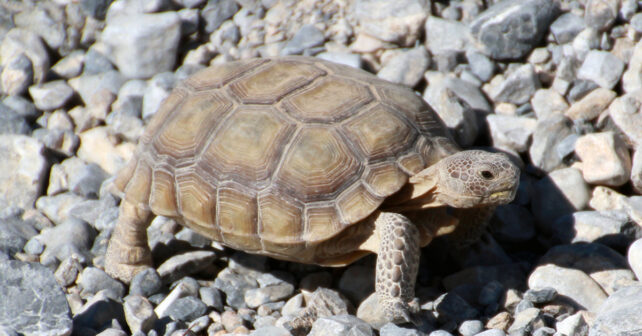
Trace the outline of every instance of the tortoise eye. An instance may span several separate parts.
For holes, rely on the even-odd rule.
[[[480,174],[483,178],[489,180],[494,178],[494,174],[491,172],[487,170],[483,170],[485,171],[481,171]]]

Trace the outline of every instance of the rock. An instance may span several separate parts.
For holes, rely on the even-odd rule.
[[[573,120],[586,121],[595,119],[605,111],[616,96],[616,92],[603,88],[597,88],[589,93],[571,106],[565,113],[566,116]]]
[[[590,191],[588,185],[584,181],[580,171],[574,168],[564,168],[552,172],[534,185],[532,204],[532,210],[535,217],[540,228],[546,232],[550,233],[554,230],[553,225],[554,221],[563,216],[584,208],[588,205]]]
[[[481,46],[484,53],[495,59],[504,60],[517,59],[527,55],[535,45],[539,43],[544,36],[550,24],[559,14],[559,4],[551,0],[529,0],[525,1],[509,0],[496,3],[478,16],[470,25],[471,32]]]
[[[429,11],[428,5],[425,1],[417,0],[402,0],[393,2],[382,0],[358,0],[353,7],[352,13],[359,24],[359,30],[382,41],[394,43],[403,47],[412,46],[419,37],[420,32]]]
[[[106,290],[112,294],[114,299],[123,297],[125,293],[125,288],[123,284],[112,278],[106,273],[104,271],[94,267],[88,267],[83,270],[80,276],[78,283],[82,290],[81,294],[87,296],[92,295],[102,290]]]
[[[174,87],[176,81],[173,73],[161,73],[154,76],[149,82],[144,92],[142,110],[142,118],[147,121],[151,116],[155,114],[163,100],[168,97],[171,91]]]
[[[124,309],[125,318],[132,333],[149,331],[157,319],[157,317],[150,302],[145,297],[137,295],[130,295],[125,300],[123,305]]]
[[[122,326],[126,325],[126,321],[122,304],[106,296],[104,292],[99,292],[87,301],[74,316],[74,330],[77,331],[82,330],[85,328],[92,330],[104,330],[116,323]]]
[[[243,325],[243,320],[236,312],[228,310],[228,311],[223,312],[222,316],[221,317],[222,323],[226,330],[230,331],[234,330],[238,327]]]
[[[274,326],[264,326],[262,327],[258,327],[253,331],[250,334],[250,336],[290,336],[291,334],[290,332],[283,328],[278,327]]]
[[[631,176],[631,180],[633,187],[638,193],[642,194],[642,145],[635,150],[633,155],[632,162]]]
[[[500,102],[506,102],[520,105],[528,102],[540,86],[538,78],[534,71],[534,67],[530,64],[524,64],[513,71],[496,87],[489,93],[493,101]]]
[[[14,21],[18,27],[31,31],[39,35],[52,50],[60,49],[66,43],[70,43],[67,39],[66,28],[63,19],[56,16],[64,15],[62,10],[56,6],[48,6],[38,6],[28,11],[19,12],[14,17]],[[63,54],[65,50],[61,50]]]
[[[570,42],[585,28],[584,20],[578,16],[573,13],[569,12],[561,15],[551,24],[550,29],[557,43],[560,45]]]
[[[237,12],[239,8],[235,0],[208,0],[207,4],[200,13],[202,17],[205,22],[205,30],[207,33],[211,33],[218,29],[224,21],[230,18]]]
[[[588,336],[609,335],[619,335],[634,334],[639,332],[639,326],[642,325],[642,313],[640,310],[642,306],[642,285],[634,286],[623,288],[613,294],[597,309],[595,319],[589,330]]]
[[[545,288],[529,289],[524,293],[524,299],[537,304],[546,303],[550,302],[555,299],[558,293],[554,288],[550,287],[543,287]]]
[[[555,224],[556,229],[554,236],[563,242],[598,242],[616,248],[625,247],[629,245],[639,230],[632,226],[630,219],[624,211],[620,210],[612,210],[608,211],[582,211],[576,212],[571,215],[560,218]]]
[[[0,323],[3,327],[12,329],[18,333],[26,335],[42,335],[63,336],[70,335],[72,331],[72,321],[70,317],[71,312],[64,293],[56,281],[51,270],[37,263],[27,263],[15,260],[2,260],[0,264],[0,296],[4,299],[0,300]]]
[[[469,320],[467,321],[462,322],[458,329],[459,333],[463,336],[471,336],[476,335],[484,330],[484,326],[481,320]]]
[[[316,47],[323,45],[325,38],[324,33],[317,28],[313,24],[308,24],[301,27],[297,32],[281,51],[281,55],[290,55],[303,54],[311,48]]]
[[[532,118],[492,114],[485,116],[490,129],[493,142],[493,146],[500,148],[505,148],[519,152],[525,152],[528,148],[531,136],[536,128],[537,120]]]
[[[12,256],[26,248],[25,244],[29,241],[34,240],[37,234],[37,231],[33,224],[20,218],[21,214],[19,212],[15,214],[10,214],[6,216],[2,216],[0,219],[0,252],[6,253],[8,255]]]
[[[117,71],[109,71],[93,75],[88,75],[84,74],[79,77],[72,78],[68,82],[71,87],[79,94],[86,106],[90,107],[94,102],[96,98],[93,97],[96,95],[104,95],[104,90],[113,94],[116,95],[126,79]]]
[[[85,54],[82,50],[77,50],[64,57],[51,67],[51,71],[59,76],[63,78],[69,79],[77,76],[81,74],[83,67]]]
[[[45,243],[45,249],[40,258],[40,262],[46,265],[65,260],[73,255],[82,263],[89,261],[89,250],[93,241],[96,236],[95,230],[85,222],[74,218],[69,218],[58,222],[59,224],[52,228],[46,229],[40,232],[41,241]],[[89,287],[95,289],[94,293],[102,288]],[[115,292],[120,292],[116,289]]]
[[[104,170],[94,163],[87,163],[77,157],[73,157],[63,161],[59,164],[55,164],[51,169],[47,194],[52,195],[67,191],[71,191],[81,196],[97,198],[100,187],[104,181],[108,176]]]
[[[533,96],[530,102],[538,120],[542,120],[554,114],[562,114],[570,107],[562,95],[552,89],[538,89]]]
[[[82,266],[76,257],[72,255],[62,261],[54,274],[57,282],[62,286],[66,287],[72,285],[77,279],[78,275],[82,269]]]
[[[169,283],[177,280],[185,276],[197,273],[203,269],[210,266],[210,265],[217,257],[215,252],[209,251],[193,251],[191,252],[187,252],[173,256],[161,264],[158,268],[158,272],[164,282]]]
[[[83,70],[83,74],[88,75],[92,75],[115,70],[113,65],[110,61],[107,56],[100,52],[95,49],[97,48],[92,48],[87,51],[84,57],[83,62],[84,65]]]
[[[212,308],[219,312],[223,311],[224,305],[223,299],[219,290],[215,288],[209,287],[201,287],[199,290],[199,294],[200,298],[207,306]]]
[[[39,128],[32,133],[32,137],[43,143],[47,149],[52,151],[59,155],[66,157],[73,156],[79,144],[79,139],[72,130],[56,128],[51,129]]]
[[[555,152],[550,149],[555,148],[559,143],[572,133],[571,126],[571,121],[563,115],[553,114],[547,119],[539,120],[533,133],[531,145],[529,149],[530,158],[534,166],[546,172],[550,172],[557,168],[562,162],[562,158]]]
[[[473,284],[482,287],[490,282],[494,281],[498,282],[507,288],[514,288],[525,281],[526,277],[524,265],[517,263],[505,263],[505,264],[486,266],[476,266],[470,267],[449,275],[443,278],[442,283],[447,290],[451,290],[459,286],[464,286]]]
[[[323,52],[316,55],[316,57],[336,63],[350,66],[356,68],[361,68],[362,64],[361,57],[360,55],[351,53],[343,52]]]
[[[616,187],[627,183],[630,177],[632,164],[626,144],[614,132],[602,132],[584,135],[577,140],[575,147],[575,151],[582,162],[580,166],[585,181],[589,183]]]
[[[366,336],[370,336],[374,335],[371,327],[363,321],[351,315],[336,315],[338,316],[322,317],[315,321],[309,334],[309,336],[339,336],[343,335]]]
[[[35,83],[43,83],[46,73],[49,69],[50,61],[48,53],[44,44],[40,38],[33,32],[19,28],[13,28],[5,35],[0,45],[0,67],[5,67],[22,53],[27,56],[31,62],[33,69],[33,79]]]
[[[448,292],[435,299],[434,303],[435,309],[439,314],[439,318],[448,321],[450,320],[460,322],[467,320],[473,319],[479,315],[479,311],[469,304],[467,301],[457,294],[453,292]]]
[[[111,175],[115,174],[131,157],[135,146],[130,143],[119,144],[117,139],[108,134],[106,127],[97,127],[80,133],[81,144],[77,153],[78,157],[88,163],[94,163],[101,167],[106,172]]]
[[[162,287],[162,281],[160,276],[154,268],[145,268],[137,273],[133,278],[130,284],[129,289],[129,295],[138,295],[148,297],[160,291]]]
[[[9,61],[0,74],[0,91],[10,96],[17,96],[23,94],[33,82],[33,77],[34,75],[31,60],[24,54],[20,54],[10,61]]]
[[[74,94],[73,89],[63,80],[58,80],[56,81],[48,82],[42,85],[29,87],[29,92],[34,101],[36,107],[42,110],[53,110],[64,106]]]
[[[338,289],[352,301],[356,304],[358,304],[368,297],[374,290],[375,272],[373,267],[357,265],[352,265],[347,268],[341,276],[338,283]]]
[[[112,19],[108,19],[107,24],[100,38],[107,48],[106,54],[124,76],[131,78],[147,78],[164,71],[171,71],[176,61],[176,52],[180,37],[180,19],[177,13],[171,12],[154,14],[137,14],[116,16]]]
[[[382,336],[420,336],[425,335],[421,332],[413,328],[406,328],[398,326],[392,323],[388,323],[379,329],[379,335]]]
[[[637,239],[628,249],[628,261],[637,278],[642,280],[642,239]]]
[[[474,336],[504,336],[506,335],[504,331],[500,329],[489,329],[477,334],[477,335]]]
[[[0,134],[0,172],[4,172],[0,177],[0,208],[15,206],[23,208],[28,208],[33,207],[34,203],[43,189],[49,163],[44,155],[44,146],[36,140],[23,135]]]
[[[473,74],[478,78],[484,82],[489,81],[492,77],[494,73],[495,69],[495,65],[488,57],[472,48],[471,48],[466,51],[466,58]]]
[[[642,147],[642,113],[640,108],[642,105],[642,101],[641,92],[636,91],[617,98],[613,101],[609,107],[609,115],[615,124],[626,136],[635,147]]]
[[[596,311],[599,306],[603,303],[607,296],[597,283],[584,272],[574,269],[566,268],[555,265],[538,266],[530,275],[528,281],[529,288],[534,289],[545,287],[550,287],[555,289],[558,293],[571,299],[573,303],[584,309],[591,311]]]
[[[0,134],[22,134],[26,135],[31,132],[31,128],[28,124],[25,118],[10,108],[0,102]]]
[[[639,74],[642,70],[642,43],[636,43],[634,50],[626,70],[622,76],[622,88],[626,93],[630,93],[640,89],[642,89],[642,78],[640,78]]]
[[[558,322],[557,322],[555,326],[558,332],[564,335],[588,336],[589,327],[584,318],[581,312],[578,312]]]
[[[103,20],[110,4],[114,0],[80,0],[80,6],[82,10],[86,15],[91,16],[99,20]]]
[[[246,304],[251,308],[256,308],[265,303],[275,302],[289,298],[293,294],[294,290],[294,286],[287,283],[272,285],[264,287],[254,289],[250,289],[246,291],[244,295]]]
[[[427,70],[430,64],[430,58],[424,47],[417,47],[399,53],[385,62],[377,74],[378,77],[392,82],[402,84],[412,88],[416,86],[421,80],[425,71]]]
[[[2,105],[6,106],[22,117],[28,120],[34,120],[38,118],[41,114],[41,112],[37,110],[35,106],[31,101],[24,98],[20,96],[7,96],[2,101]]]
[[[611,53],[604,51],[592,50],[587,55],[578,72],[578,78],[592,81],[604,88],[611,89],[618,83],[624,69],[624,62],[623,62]]]
[[[245,305],[244,293],[248,290],[258,287],[255,281],[241,275],[235,273],[227,268],[220,272],[215,280],[214,286],[226,294],[226,303],[231,306],[239,309]]]
[[[41,196],[36,202],[36,208],[56,224],[58,224],[72,217],[70,211],[74,206],[84,201],[86,199],[82,197],[69,192],[67,192],[51,196]]]
[[[328,272],[322,271],[324,272],[320,272],[310,273],[303,277],[299,283],[299,288],[304,289],[309,291],[313,291],[320,287],[324,287],[328,288],[332,286],[333,278],[332,274]]]
[[[514,204],[506,204],[508,205],[498,206],[494,214],[494,219],[490,227],[490,229],[496,239],[503,242],[516,243],[522,243],[528,241],[534,237],[536,233],[535,231],[534,218],[528,209],[522,206]]]
[[[536,308],[528,308],[521,312],[516,314],[514,321],[509,328],[508,331],[511,334],[516,333],[514,334],[522,333],[529,334],[538,328],[544,326],[544,322],[541,311]]]
[[[425,44],[425,48],[429,50],[433,55],[438,55],[453,52],[463,54],[470,44],[470,40],[471,40],[469,28],[464,24],[458,21],[447,20],[433,16],[428,16],[425,25],[426,40]]]
[[[607,0],[590,0],[586,3],[585,14],[585,18],[584,16],[586,26],[598,31],[603,31],[608,29],[614,22],[617,17],[619,7],[619,3]]]

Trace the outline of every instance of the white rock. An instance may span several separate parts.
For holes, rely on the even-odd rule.
[[[609,115],[615,124],[628,138],[636,147],[642,146],[642,89],[619,97],[613,101],[609,107]]]
[[[611,90],[603,88],[597,88],[589,93],[581,99],[573,104],[565,113],[566,116],[573,120],[592,120],[596,118],[607,109],[609,105],[616,97],[616,93]]]
[[[553,114],[559,113],[559,114],[563,113],[567,110],[569,106],[564,97],[554,90],[552,89],[538,89],[531,100],[531,104],[537,118],[541,120]]]
[[[631,172],[631,159],[626,144],[621,140],[619,136],[612,132],[603,132],[599,133],[593,133],[582,136],[576,141],[575,148],[576,153],[582,162],[580,166],[585,181],[589,183],[610,186],[620,186],[626,183],[629,179]]]
[[[638,239],[632,244],[630,246],[628,250],[627,258],[630,266],[633,271],[638,279],[642,279],[642,239]]]
[[[33,207],[34,203],[43,189],[48,165],[47,161],[44,155],[44,146],[36,140],[26,136],[9,134],[0,136],[0,179],[0,208],[5,208],[11,206],[15,206],[25,208]]]
[[[638,193],[642,194],[642,146],[636,149],[634,153],[632,161],[631,180],[634,188]]]
[[[135,145],[131,143],[119,143],[118,140],[109,134],[106,127],[97,127],[78,134],[81,140],[81,144],[77,152],[77,156],[87,162],[92,162],[98,164],[103,170],[112,175],[118,171],[131,157],[134,151]]]
[[[607,296],[598,284],[590,277],[585,273],[579,270],[561,267],[551,264],[537,267],[529,276],[528,283],[529,288],[533,289],[549,287],[555,288],[559,295],[566,296],[585,308],[590,311],[596,311],[599,306],[603,303]]]
[[[490,114],[485,118],[487,119],[493,141],[493,145],[499,147],[512,149],[518,152],[523,152],[527,150],[532,135],[537,125],[537,120],[531,118],[515,116]]]
[[[637,90],[642,89],[642,76],[639,75],[642,73],[642,41],[639,41],[636,45],[626,71],[624,73],[622,77],[622,86],[625,92],[630,93]]]

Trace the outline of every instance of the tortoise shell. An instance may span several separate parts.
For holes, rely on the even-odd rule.
[[[149,122],[132,159],[115,179],[115,186],[124,193],[124,198],[159,215],[169,217],[205,236],[233,248],[295,260],[306,247],[328,240],[375,212],[386,198],[400,190],[411,176],[445,156],[444,144],[451,144],[445,127],[434,111],[418,96],[407,88],[382,80],[367,72],[315,58],[296,56],[282,58],[241,60],[201,70],[176,87]]]

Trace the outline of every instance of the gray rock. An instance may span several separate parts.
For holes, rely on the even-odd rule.
[[[282,300],[289,298],[294,292],[294,286],[287,283],[271,285],[268,286],[254,289],[250,289],[245,292],[244,296],[246,304],[251,308],[256,308],[266,303],[276,302]]]
[[[323,271],[321,272],[309,273],[303,277],[299,283],[299,288],[308,290],[309,291],[313,291],[320,287],[324,287],[328,288],[332,286],[333,278],[332,274],[328,272]]]
[[[588,336],[611,335],[632,335],[639,333],[642,322],[642,311],[640,311],[642,306],[642,286],[637,285],[632,287],[623,288],[613,294],[597,309],[595,319],[589,330]]]
[[[202,301],[208,306],[219,312],[223,311],[224,304],[223,299],[221,293],[218,289],[211,287],[201,287],[199,290],[199,296]]]
[[[524,1],[510,0],[496,3],[478,16],[470,25],[472,35],[476,38],[483,48],[483,52],[492,58],[503,60],[520,58],[528,54],[531,50],[544,36],[551,22],[557,17],[559,10],[559,4],[551,0],[530,0]]]
[[[5,35],[0,45],[0,67],[5,67],[12,61],[21,54],[25,54],[31,62],[33,67],[33,78],[35,83],[42,83],[49,68],[50,62],[48,53],[44,44],[40,38],[33,32],[19,28],[13,28]]]
[[[64,293],[56,281],[51,271],[42,265],[35,263],[28,263],[12,260],[14,261],[0,261],[0,297],[4,298],[0,302],[0,323],[3,327],[12,329],[18,333],[26,335],[40,335],[63,336],[70,335],[72,330],[71,312]]]
[[[140,295],[146,297],[148,297],[160,291],[162,287],[162,281],[160,276],[154,268],[145,268],[136,274],[132,280],[129,287],[129,295]]]
[[[42,113],[36,109],[35,105],[31,101],[24,98],[20,96],[9,96],[2,99],[2,104],[9,108],[19,115],[31,121],[37,119]]]
[[[370,336],[374,335],[371,327],[367,323],[360,319],[351,315],[336,315],[338,316],[322,317],[315,321],[309,334],[309,336],[340,336],[344,335],[365,336]]]
[[[530,289],[534,289],[546,287],[554,288],[559,294],[571,299],[573,303],[584,309],[591,311],[595,311],[603,303],[607,296],[599,285],[585,273],[579,270],[561,267],[556,265],[549,264],[549,265],[540,266],[535,269],[529,277],[528,284]]]
[[[302,26],[292,38],[285,46],[281,51],[281,55],[292,55],[301,54],[305,53],[308,49],[319,46],[323,45],[325,38],[323,32],[311,24],[307,24]]]
[[[536,308],[529,308],[517,314],[516,315],[513,322],[507,331],[512,335],[514,333],[521,333],[530,334],[536,329],[545,325],[542,316],[542,314],[540,310]]]
[[[81,294],[87,296],[95,294],[99,291],[105,290],[114,296],[111,298],[122,298],[125,293],[125,288],[123,284],[109,276],[109,275],[102,270],[94,267],[88,267],[84,269],[79,278],[78,283],[82,290]]]
[[[551,24],[550,29],[557,43],[561,45],[562,44],[570,42],[585,28],[584,20],[580,17],[572,13],[566,13],[561,15]]]
[[[70,79],[68,83],[78,93],[86,106],[88,106],[93,103],[93,96],[101,92],[103,89],[116,95],[125,81],[125,79],[121,73],[117,71],[109,71],[93,75],[82,75],[82,76]]]
[[[490,129],[493,142],[493,146],[500,148],[506,148],[521,153],[527,151],[529,146],[531,137],[537,125],[537,120],[533,118],[494,114],[490,114],[486,116],[487,123]]]
[[[556,323],[555,328],[556,326],[557,331],[563,335],[568,335],[587,336],[589,331],[589,327],[583,316],[581,312],[576,313],[567,317],[560,321]]]
[[[2,70],[0,74],[0,91],[10,96],[17,96],[23,94],[33,82],[33,77],[34,75],[31,60],[24,54],[20,54],[12,60],[8,62],[6,66]]]
[[[0,102],[0,134],[21,134],[26,135],[30,133],[31,128],[28,124],[25,118],[17,113],[13,110]]]
[[[374,291],[374,284],[375,276],[374,267],[358,265],[352,265],[345,270],[338,282],[338,289],[352,301],[356,304],[360,303]]]
[[[409,328],[400,327],[392,323],[388,323],[379,329],[379,335],[382,336],[422,336],[425,335],[418,330]]]
[[[251,335],[249,336],[290,336],[291,334],[290,332],[283,328],[278,327],[274,326],[263,326],[257,328],[249,334]]]
[[[119,69],[122,74],[129,78],[148,78],[158,73],[172,70],[176,60],[176,52],[180,37],[180,18],[174,11],[155,14],[138,14],[117,16],[109,20],[101,36],[102,41],[107,47],[106,54]]]
[[[235,273],[228,268],[227,268],[220,272],[215,280],[214,286],[226,294],[226,303],[231,306],[237,308],[242,308],[245,304],[244,294],[247,290],[258,287],[256,281]]]
[[[494,213],[494,219],[491,225],[490,229],[496,239],[503,242],[514,243],[523,243],[535,237],[535,225],[534,218],[528,209],[522,206],[514,204],[506,204],[508,205],[499,206]]]
[[[70,213],[71,208],[85,200],[85,198],[69,192],[65,192],[54,196],[41,196],[36,202],[36,208],[39,210],[55,223],[59,224],[72,217]]]
[[[403,0],[399,1],[373,0],[358,0],[353,7],[353,14],[359,24],[361,31],[382,41],[394,43],[403,47],[412,46],[418,38],[422,27],[427,17],[428,9],[428,3],[420,0]]]
[[[32,223],[20,219],[21,213],[0,217],[0,252],[6,253],[8,255],[12,256],[18,252],[22,251],[28,241],[35,238],[37,232]]]
[[[612,210],[610,211],[580,211],[559,219],[555,224],[557,228],[554,235],[562,242],[599,242],[608,246],[619,248],[628,246],[633,241],[640,230],[636,228],[624,210]]]
[[[550,287],[543,287],[545,288],[529,289],[524,293],[524,299],[537,304],[552,302],[551,301],[557,297],[557,292],[554,288]]]
[[[442,295],[435,300],[434,305],[436,310],[439,314],[439,318],[446,321],[450,320],[458,322],[473,319],[479,315],[479,311],[468,303],[467,301],[457,294],[452,291]]]
[[[547,176],[539,181],[534,186],[534,193],[532,201],[532,210],[539,226],[544,232],[551,233],[555,230],[554,226],[555,220],[565,215],[567,215],[577,210],[581,210],[587,206],[590,197],[589,192],[589,187],[584,181],[579,170],[572,168],[564,168],[552,172]]]
[[[630,263],[631,268],[635,273],[638,279],[642,278],[642,239],[639,239],[632,243],[628,249],[628,255],[627,253],[628,260],[629,265]]]
[[[50,129],[42,128],[32,131],[32,137],[43,143],[47,149],[64,157],[69,157],[74,155],[79,145],[79,137],[72,131],[67,129],[55,128]]]
[[[635,150],[633,155],[632,162],[631,176],[631,180],[633,187],[638,193],[642,194],[642,145]]]
[[[208,2],[201,12],[201,16],[205,22],[205,30],[207,33],[211,33],[218,29],[224,21],[230,18],[237,12],[239,8],[237,4],[234,0],[208,0]]]
[[[150,302],[145,297],[138,295],[130,295],[125,300],[123,307],[126,321],[132,333],[141,332],[139,331],[146,332],[150,330],[157,318],[157,317]]]
[[[73,157],[63,161],[59,164],[55,164],[51,169],[49,186],[47,190],[47,195],[53,195],[67,191],[71,191],[79,195],[86,197],[90,197],[97,198],[100,187],[104,181],[108,176],[104,170],[94,163],[87,163],[77,157]]]
[[[494,88],[490,94],[492,99],[497,102],[506,102],[520,105],[528,102],[540,86],[539,80],[531,64],[525,64],[518,67],[505,78],[500,85]]]
[[[613,101],[609,107],[609,115],[614,123],[626,136],[633,144],[636,147],[642,147],[642,113],[640,107],[642,103],[642,98],[638,92],[633,92],[617,98]]]
[[[62,286],[66,287],[72,285],[76,280],[79,274],[83,267],[75,256],[70,256],[62,261],[54,274],[57,282]]]
[[[604,88],[611,89],[618,83],[623,72],[625,63],[609,52],[594,50],[588,53],[583,63],[578,72],[578,78],[592,81]]]
[[[80,75],[83,69],[85,54],[82,50],[76,50],[60,60],[55,64],[51,67],[51,71],[59,76],[63,78],[69,79]]]
[[[478,52],[474,49],[470,48],[472,49],[467,50],[465,55],[472,72],[478,78],[484,82],[489,81],[492,77],[495,71],[495,65],[488,57],[483,54]]]
[[[523,311],[532,308],[536,307],[535,306],[532,302],[524,299],[520,301],[519,302],[515,307],[514,313],[517,314],[518,314]]]
[[[642,88],[642,78],[640,78],[639,74],[642,69],[642,44],[636,44],[631,57],[628,64],[627,69],[624,73],[622,77],[622,86],[625,92],[630,93],[639,89]]]
[[[82,10],[86,15],[91,16],[99,20],[103,20],[109,6],[113,0],[80,0],[80,6]]]
[[[543,326],[545,327],[540,327],[535,330],[532,335],[535,336],[548,336],[552,335],[556,333],[556,329],[547,327]]]
[[[402,84],[412,88],[416,86],[421,80],[425,71],[427,70],[430,64],[430,58],[424,47],[419,47],[400,52],[385,62],[377,74],[378,77],[392,82]]]
[[[38,6],[30,10],[17,13],[14,17],[14,21],[18,27],[31,31],[39,35],[53,51],[62,47],[67,39],[66,28],[63,20],[56,16],[64,15],[61,9],[56,6],[47,6],[46,4],[43,6]]]
[[[531,160],[534,166],[544,171],[549,172],[557,168],[562,162],[562,158],[559,157],[555,151],[550,150],[572,133],[571,126],[571,121],[563,115],[554,114],[547,118],[539,121],[533,133],[531,145],[529,151]]]
[[[156,75],[149,81],[144,93],[142,109],[142,118],[146,120],[156,113],[163,100],[168,97],[176,82],[175,78],[173,73],[161,73]]]
[[[44,244],[37,238],[39,237],[32,237],[31,239],[27,240],[26,245],[25,243],[23,249],[27,254],[36,255],[40,255],[44,250]]]
[[[435,330],[430,333],[429,336],[453,336],[450,332],[443,330]]]
[[[586,3],[584,19],[587,27],[589,27],[597,31],[603,31],[608,29],[614,23],[618,13],[619,3],[606,0],[590,0]]]
[[[488,306],[499,302],[501,298],[504,294],[505,290],[504,286],[498,281],[491,281],[483,286],[480,291],[478,296],[477,303],[478,303],[484,306]]]
[[[488,329],[490,330],[486,330],[474,336],[505,336],[506,334],[503,330],[497,329]]]
[[[87,301],[74,316],[74,331],[79,331],[85,329],[93,330],[94,333],[97,330],[103,330],[113,326],[114,321],[122,326],[126,325],[126,322],[122,303],[118,302],[113,299],[106,296],[104,292],[99,292]]]
[[[47,159],[44,155],[44,146],[36,140],[23,135],[0,135],[0,172],[4,172],[0,177],[0,208],[15,206],[23,208],[28,208],[33,207],[34,203],[43,189],[48,165]]]
[[[484,324],[479,320],[468,320],[461,323],[458,329],[459,333],[463,336],[472,336],[477,334],[484,330]]]
[[[452,52],[463,54],[469,46],[471,39],[469,29],[466,25],[458,21],[447,20],[433,16],[428,16],[425,25],[425,29],[426,39],[425,46],[433,55],[437,55]]]
[[[33,86],[29,87],[29,92],[34,101],[36,107],[42,110],[53,110],[64,106],[74,94],[74,90],[63,80],[56,80],[58,81],[53,81],[37,86]]]
[[[98,51],[94,48],[90,48],[84,56],[83,59],[83,74],[92,75],[104,72],[115,70],[113,65],[110,61],[107,56]]]
[[[524,283],[526,276],[523,264],[515,263],[507,263],[503,264],[490,266],[473,266],[447,276],[443,278],[442,283],[447,290],[451,290],[459,286],[471,285],[477,285],[481,287],[493,281],[498,282],[507,288],[515,288]]]
[[[166,312],[166,316],[168,316],[175,320],[180,321],[188,322],[192,321],[201,316],[205,315],[207,311],[207,306],[202,301],[197,298],[190,296],[186,297],[180,298],[175,301],[167,308]]]
[[[195,251],[191,252],[187,252],[173,256],[161,264],[158,268],[158,272],[164,282],[173,282],[185,276],[197,273],[211,264],[217,257],[216,253],[211,251]]]
[[[41,262],[45,265],[61,261],[73,255],[82,263],[89,261],[89,249],[96,235],[96,231],[84,221],[74,218],[70,218],[60,222],[55,227],[41,231],[40,236],[46,247],[41,257]],[[101,289],[97,287],[96,291]]]

